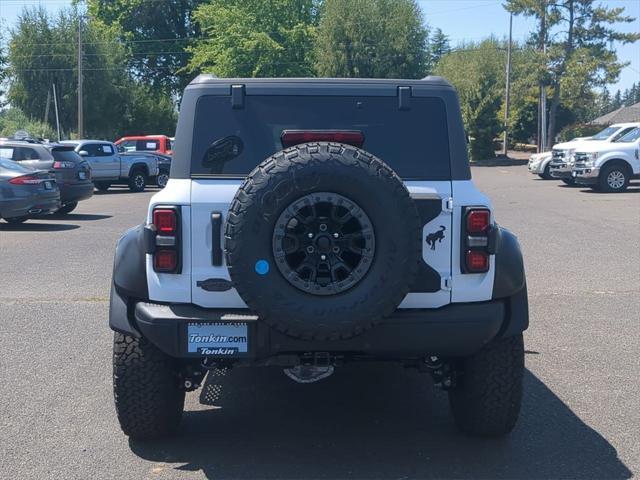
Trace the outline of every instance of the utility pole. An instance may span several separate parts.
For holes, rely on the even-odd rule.
[[[512,24],[513,14],[510,12],[509,25],[509,36],[507,50],[506,76],[505,97],[504,133],[503,136],[503,155],[507,157],[508,143],[508,123],[509,119],[510,97],[510,85],[511,63],[512,39]]]
[[[46,102],[44,118],[43,122],[46,126],[48,124],[49,114],[49,110],[51,98],[51,89],[52,88],[48,89]],[[44,137],[44,133],[43,132],[42,137]]]
[[[78,66],[78,85],[77,89],[78,99],[78,136],[80,139],[84,138],[83,103],[83,71],[82,38],[82,18],[81,14],[78,14],[78,60],[77,58]]]
[[[59,116],[59,112],[57,98],[56,86],[54,82],[53,87],[53,95],[55,114],[56,121],[57,135],[58,143],[61,139],[60,129]]]

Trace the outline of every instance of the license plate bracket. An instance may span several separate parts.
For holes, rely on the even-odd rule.
[[[233,357],[245,357],[249,355],[249,326],[247,322],[211,322],[203,323],[200,322],[196,323],[187,323],[185,330],[185,351],[190,355],[220,357],[226,358]]]

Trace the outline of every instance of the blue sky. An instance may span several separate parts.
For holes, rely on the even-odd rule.
[[[441,28],[450,38],[453,45],[464,41],[479,40],[490,35],[501,37],[507,37],[509,16],[502,6],[502,0],[417,0],[424,13],[426,22],[433,28]],[[621,73],[619,80],[615,85],[610,86],[611,90],[628,88],[632,83],[640,81],[640,42],[629,45],[616,45],[619,60],[631,63]],[[0,0],[0,14],[5,28],[13,25],[24,5],[42,5],[52,11],[71,4],[70,0]],[[618,26],[621,30],[629,32],[640,32],[640,0],[609,0],[600,2],[608,7],[625,7],[627,14],[636,18],[635,22]],[[525,40],[534,24],[532,20],[514,16],[513,32],[515,40]]]

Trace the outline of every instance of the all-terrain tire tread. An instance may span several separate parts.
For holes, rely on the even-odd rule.
[[[464,432],[477,435],[495,436],[507,434],[514,428],[519,414],[522,396],[522,384],[524,368],[524,346],[522,334],[496,340],[462,362],[462,367],[457,386],[449,392],[450,403],[457,426]]]
[[[392,194],[388,201],[397,203],[399,211],[408,211],[415,207],[408,191],[399,177],[389,166],[368,152],[346,144],[327,142],[315,142],[293,146],[280,151],[260,163],[244,181],[230,206],[225,228],[225,248],[226,262],[232,281],[234,276],[234,265],[244,260],[239,252],[239,239],[249,234],[250,226],[244,221],[243,213],[258,200],[258,195],[252,195],[258,190],[264,188],[273,189],[278,188],[274,183],[279,180],[269,173],[288,172],[295,183],[296,171],[311,166],[320,161],[316,156],[323,149],[327,149],[331,156],[330,161],[360,169],[362,175],[375,176],[387,183]],[[372,310],[379,313],[377,318],[372,317],[370,322],[364,325],[360,324],[348,330],[326,332],[314,331],[306,331],[302,324],[297,328],[289,324],[283,324],[276,316],[264,315],[260,318],[280,332],[296,337],[311,340],[335,340],[351,338],[362,333],[393,312],[406,295],[417,273],[421,259],[421,227],[417,215],[413,215],[413,223],[406,225],[406,230],[415,240],[411,254],[406,257],[414,259],[409,266],[408,273],[403,288],[397,288],[391,302],[388,298],[368,299],[369,302],[377,302],[376,308]],[[233,282],[237,292],[250,308],[254,308],[254,293],[244,288],[241,282]]]
[[[185,392],[179,388],[174,360],[163,353],[144,338],[139,339],[115,332],[113,350],[113,387],[117,415],[123,432],[132,438],[147,439],[156,438],[171,434],[177,429],[183,412]]]

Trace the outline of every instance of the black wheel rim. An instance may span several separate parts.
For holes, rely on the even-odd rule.
[[[287,281],[301,290],[316,295],[330,295],[343,292],[351,288],[365,276],[372,264],[375,251],[375,237],[372,223],[364,211],[356,203],[341,195],[329,192],[319,192],[304,196],[285,208],[277,220],[273,237],[273,251],[277,267]]]

